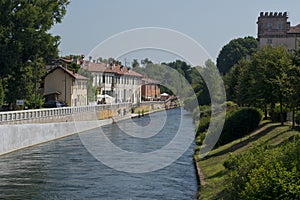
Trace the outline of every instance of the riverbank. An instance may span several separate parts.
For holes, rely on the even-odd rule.
[[[224,198],[225,195],[224,188],[226,184],[225,179],[228,172],[222,164],[228,159],[231,154],[236,155],[241,154],[248,149],[254,146],[260,145],[262,144],[277,145],[287,140],[291,137],[298,134],[299,136],[299,132],[291,130],[289,125],[281,126],[277,123],[272,123],[269,121],[262,121],[258,129],[249,135],[213,150],[204,158],[200,159],[198,155],[194,155],[195,164],[198,171],[199,186],[199,190],[198,199],[217,199]]]

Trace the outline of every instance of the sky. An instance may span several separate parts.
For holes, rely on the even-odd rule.
[[[147,27],[157,27],[175,30],[188,36],[200,44],[208,53],[214,62],[215,62],[221,48],[231,40],[239,37],[252,36],[256,38],[257,34],[257,28],[256,23],[260,12],[287,12],[292,26],[300,24],[300,0],[202,0],[99,0],[72,0],[70,4],[67,8],[67,13],[61,24],[57,24],[49,31],[54,35],[58,35],[62,38],[59,48],[61,56],[73,54],[78,55],[82,54],[87,55],[100,43],[112,36],[121,32],[133,29]],[[131,60],[134,58],[142,59],[147,57],[156,62],[163,62],[170,61],[173,56],[160,52],[141,51],[130,55],[123,56],[120,60]]]

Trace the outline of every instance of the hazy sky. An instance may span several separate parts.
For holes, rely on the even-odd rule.
[[[232,39],[247,36],[257,36],[257,28],[256,24],[260,11],[282,12],[287,11],[292,26],[296,25],[300,23],[300,0],[256,0],[252,1],[248,0],[165,0],[72,0],[67,10],[67,13],[61,24],[56,25],[51,31],[54,35],[61,35],[61,43],[60,47],[61,55],[78,54],[83,54],[87,55],[95,46],[109,37],[120,32],[135,28],[148,27],[159,27],[171,29],[181,32],[191,37],[203,46],[215,61],[221,48]],[[145,51],[144,55],[138,55],[142,58],[147,56],[156,61],[165,61],[162,57],[151,58]]]

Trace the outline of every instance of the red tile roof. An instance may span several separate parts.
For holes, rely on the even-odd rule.
[[[46,76],[51,73],[58,69],[60,69],[64,71],[69,75],[75,79],[80,80],[89,80],[88,78],[83,76],[76,73],[74,73],[71,71],[61,66],[56,66],[56,67],[50,70],[46,75]]]
[[[118,65],[110,65],[100,62],[102,63],[95,63],[88,61],[84,61],[81,67],[86,70],[92,72],[102,72],[116,74],[121,76],[125,75],[130,76],[143,77],[142,75],[132,70],[129,70],[127,67]]]
[[[286,33],[300,33],[300,24],[298,24],[298,25],[290,27],[290,30]]]

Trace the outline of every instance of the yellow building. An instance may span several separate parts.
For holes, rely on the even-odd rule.
[[[87,105],[87,90],[88,78],[75,73],[61,66],[57,66],[51,70],[47,73],[44,79],[44,93],[47,101],[53,100],[65,102],[69,106],[82,106]]]

